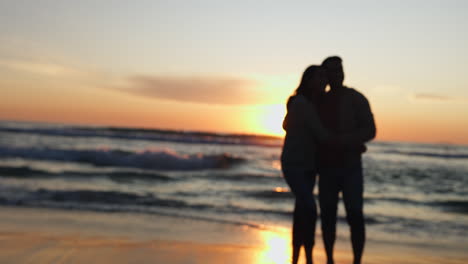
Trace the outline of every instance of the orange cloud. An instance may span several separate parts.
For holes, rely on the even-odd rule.
[[[125,88],[117,88],[122,91],[147,97],[185,102],[220,105],[242,105],[263,104],[271,102],[271,97],[267,93],[256,88],[259,82],[252,80],[231,78],[215,77],[205,77],[201,76],[193,77],[152,76],[151,76],[138,75],[128,78],[129,84]]]

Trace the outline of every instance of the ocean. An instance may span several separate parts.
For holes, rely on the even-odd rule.
[[[2,121],[0,125],[0,205],[12,207],[26,207],[62,210],[81,210],[115,214],[124,213],[163,215],[265,229],[290,228],[294,200],[282,176],[279,158],[283,139],[265,136],[220,134],[183,131],[47,124],[41,123]],[[423,144],[374,141],[368,144],[368,149],[363,158],[365,178],[365,212],[368,241],[382,241],[400,243],[432,244],[437,246],[468,245],[468,146],[441,144]],[[338,238],[350,237],[341,201],[339,207]],[[320,235],[319,223],[316,231]]]

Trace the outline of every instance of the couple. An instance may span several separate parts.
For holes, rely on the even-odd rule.
[[[328,264],[333,264],[333,249],[336,236],[336,227],[338,196],[341,191],[346,211],[347,221],[350,227],[352,245],[354,256],[354,264],[360,264],[365,242],[365,232],[363,212],[363,176],[361,160],[362,153],[366,151],[365,143],[375,137],[376,131],[374,120],[368,101],[362,94],[353,89],[343,86],[344,75],[341,58],[334,56],[324,60],[321,66],[313,65],[308,67],[304,72],[299,86],[287,102],[287,114],[283,123],[286,134],[281,159],[283,174],[286,181],[295,196],[295,202],[292,237],[293,247],[292,263],[296,264],[299,258],[300,248],[304,247],[308,264],[312,264],[312,250],[314,245],[317,214],[315,199],[313,193],[317,173],[319,177],[319,199],[322,233]],[[330,91],[324,92],[328,83]]]

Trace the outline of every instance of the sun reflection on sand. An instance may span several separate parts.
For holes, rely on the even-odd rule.
[[[263,242],[262,248],[260,253],[259,253],[255,262],[257,264],[283,264],[290,263],[291,254],[290,235],[288,232],[278,232],[266,231],[261,233],[261,239]]]
[[[287,264],[291,263],[292,252],[291,231],[289,228],[278,228],[273,231],[269,230],[265,230],[258,233],[261,246],[252,263],[259,264]],[[326,258],[324,250],[320,243],[316,244],[313,251],[314,262],[321,263],[325,262]],[[347,262],[351,261],[348,254],[344,253],[341,248],[336,248],[335,253],[335,259],[340,262]],[[302,264],[306,263],[304,250],[302,247],[298,263]],[[316,239],[321,235],[319,233]]]

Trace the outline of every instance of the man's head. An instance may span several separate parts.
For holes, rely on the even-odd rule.
[[[342,87],[344,79],[344,74],[342,64],[342,60],[340,57],[336,56],[332,56],[327,58],[322,62],[322,65],[325,69],[326,70],[329,83],[331,89],[338,88]]]

